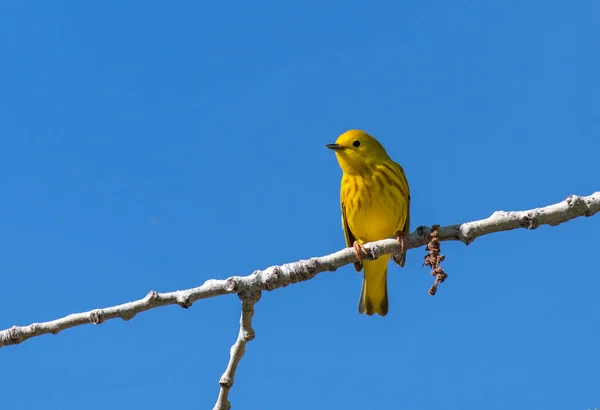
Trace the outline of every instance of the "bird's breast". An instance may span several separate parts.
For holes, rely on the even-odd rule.
[[[346,209],[347,222],[351,231],[360,242],[364,243],[392,237],[403,228],[407,214],[407,200],[403,198],[400,192],[395,192],[384,184],[378,179],[373,177],[347,176],[342,181],[341,199]]]

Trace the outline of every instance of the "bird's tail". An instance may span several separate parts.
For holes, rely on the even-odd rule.
[[[383,255],[379,258],[371,261],[364,260],[364,272],[361,295],[359,302],[359,313],[370,315],[376,313],[384,317],[388,312],[387,274],[387,266],[390,255]]]

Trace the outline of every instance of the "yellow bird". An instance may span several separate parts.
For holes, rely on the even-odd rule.
[[[386,315],[388,311],[387,270],[389,254],[383,255],[375,260],[363,260],[364,252],[362,244],[395,236],[402,243],[402,237],[410,232],[410,192],[407,179],[402,167],[391,159],[382,145],[372,136],[361,130],[349,130],[339,136],[335,143],[326,145],[327,148],[334,150],[340,166],[343,172],[340,192],[342,223],[347,247],[353,246],[357,254],[359,260],[353,263],[359,273],[364,268],[362,287],[359,303],[359,313]],[[404,251],[401,255],[393,255],[392,259],[403,268],[406,258]]]

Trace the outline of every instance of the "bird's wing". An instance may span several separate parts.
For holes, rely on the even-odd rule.
[[[357,240],[351,231],[347,222],[345,206],[342,201],[341,205],[342,215],[342,225],[346,242],[346,247],[353,247],[354,242]],[[354,266],[357,272],[360,272],[362,269],[362,261],[355,261]]]
[[[410,234],[410,192],[407,179],[403,169],[399,164],[395,164],[398,166],[401,176],[406,183],[407,191],[408,189],[406,201],[407,200],[406,218],[402,232],[406,235]],[[392,260],[402,267],[404,267],[406,260],[406,252],[401,253],[403,254],[397,255],[392,255]]]

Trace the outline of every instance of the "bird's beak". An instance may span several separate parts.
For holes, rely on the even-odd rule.
[[[336,151],[340,150],[344,148],[342,145],[333,143],[335,144],[327,144],[325,147],[333,150]]]

